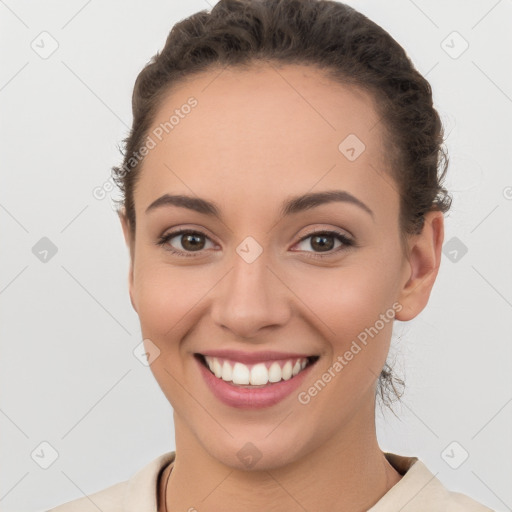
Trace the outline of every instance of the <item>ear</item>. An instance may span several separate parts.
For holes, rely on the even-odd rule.
[[[129,291],[131,303],[133,308],[137,313],[137,308],[134,299],[134,273],[133,269],[134,263],[134,240],[131,232],[131,228],[130,223],[127,216],[124,207],[118,213],[121,224],[126,245],[129,249],[130,258],[128,279],[129,283]]]
[[[400,289],[399,302],[403,307],[395,316],[397,320],[406,321],[410,320],[417,316],[426,306],[439,269],[441,258],[441,251],[444,238],[444,217],[441,211],[431,211],[426,213],[423,227],[420,234],[411,235],[408,241],[409,247],[409,253],[407,269],[404,275],[404,283]]]

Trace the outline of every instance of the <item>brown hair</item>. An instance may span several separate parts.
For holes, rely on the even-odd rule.
[[[361,88],[371,93],[387,143],[389,171],[397,186],[400,199],[400,230],[403,242],[407,235],[421,232],[425,213],[431,210],[448,211],[452,200],[442,184],[448,167],[448,158],[443,146],[443,128],[439,115],[433,106],[432,91],[428,82],[415,68],[402,47],[381,27],[351,7],[338,2],[325,0],[221,0],[209,11],[200,11],[174,25],[161,52],[157,53],[140,72],[135,83],[132,99],[133,123],[128,137],[124,140],[123,165],[113,168],[113,178],[124,196],[119,204],[124,210],[133,236],[135,232],[134,190],[143,160],[138,157],[161,102],[173,87],[196,73],[224,66],[243,67],[255,62],[269,62],[310,65],[324,70],[333,80]],[[395,385],[403,386],[403,381],[396,378],[387,362],[379,378],[379,393],[385,404],[390,405],[388,390],[400,398],[400,394]]]

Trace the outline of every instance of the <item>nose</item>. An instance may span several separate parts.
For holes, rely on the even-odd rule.
[[[249,262],[236,253],[233,258],[233,267],[217,286],[211,309],[211,316],[216,325],[225,330],[230,330],[237,339],[258,337],[268,330],[275,330],[286,324],[290,317],[292,308],[291,302],[293,295],[286,283],[286,278],[273,268],[265,250],[254,261]]]

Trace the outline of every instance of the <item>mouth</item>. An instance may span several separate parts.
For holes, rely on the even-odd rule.
[[[246,364],[239,361],[232,360],[225,358],[208,356],[200,353],[195,353],[194,356],[208,371],[218,379],[237,387],[246,388],[258,388],[269,387],[284,381],[290,380],[300,374],[318,361],[319,355],[264,361],[253,364]]]

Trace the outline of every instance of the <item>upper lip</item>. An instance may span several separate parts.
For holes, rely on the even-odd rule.
[[[247,364],[262,362],[273,360],[282,360],[306,358],[315,357],[311,354],[270,351],[269,350],[256,352],[246,352],[238,350],[233,350],[226,349],[222,350],[207,350],[198,353],[204,356],[214,357],[236,361]]]

